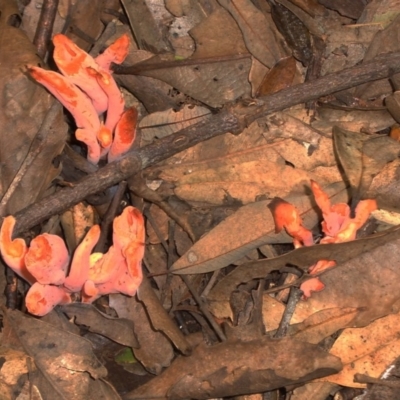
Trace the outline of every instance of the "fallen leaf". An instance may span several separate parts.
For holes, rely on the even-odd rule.
[[[220,107],[225,104],[233,101],[242,96],[245,97],[250,97],[251,88],[247,78],[251,65],[251,61],[249,57],[243,57],[243,59],[204,63],[191,66],[177,66],[173,68],[169,68],[154,70],[146,70],[140,74],[155,78],[163,81],[189,96],[206,104],[211,107]]]
[[[229,298],[231,293],[239,284],[267,276],[271,271],[278,270],[287,263],[306,270],[319,259],[327,259],[336,261],[337,266],[326,271],[320,278],[325,285],[325,290],[313,294],[307,301],[311,314],[317,310],[322,310],[334,307],[351,307],[360,308],[360,312],[355,316],[351,326],[357,327],[366,325],[375,319],[392,313],[397,301],[399,301],[396,285],[398,272],[396,268],[397,251],[400,234],[400,228],[394,228],[362,239],[336,244],[326,244],[300,248],[284,255],[275,258],[248,263],[238,267],[221,280],[211,291],[208,296],[209,305],[214,314],[220,318],[230,317],[229,304]],[[348,291],[348,286],[342,282],[351,282],[352,290]],[[374,300],[377,298],[381,299],[379,303]],[[375,265],[380,265],[378,270]]]
[[[384,166],[382,170],[376,175],[371,184],[370,189],[366,195],[366,197],[375,198],[380,208],[382,208],[394,211],[400,211],[400,181],[398,178],[400,171],[400,160],[397,159],[392,162]]]
[[[151,51],[155,53],[171,52],[171,47],[165,38],[165,34],[162,29],[162,26],[158,25],[153,13],[151,12],[147,3],[140,0],[122,0],[122,5],[127,15],[136,40],[139,45],[139,48]],[[157,3],[157,12],[162,15],[163,12],[166,17],[170,16],[170,15],[161,3]]]
[[[265,200],[245,205],[234,214],[230,216],[197,242],[179,259],[171,266],[171,271],[177,274],[186,274],[210,272],[224,267],[243,256],[250,250],[267,243],[291,242],[286,235],[279,236],[274,233],[275,229],[274,221],[268,208],[270,200]],[[309,197],[304,196],[289,201],[295,205],[303,219],[303,225],[313,227],[319,220]],[[346,201],[347,194],[341,183],[329,189],[333,202]]]
[[[311,62],[313,55],[313,51],[310,31],[297,15],[289,9],[289,5],[283,4],[283,0],[282,2],[271,2],[271,15],[274,22],[279,31],[285,39],[286,42],[291,49],[294,57],[307,67]],[[296,7],[291,2],[290,4],[291,8]]]
[[[277,92],[292,85],[293,84],[296,72],[296,60],[292,57],[288,57],[281,60],[267,73],[266,73],[255,94],[255,97],[263,96]]]
[[[69,318],[74,318],[74,321],[79,325],[84,325],[91,332],[102,335],[122,345],[138,349],[139,345],[134,333],[134,325],[131,320],[123,318],[113,318],[101,312],[91,304],[76,303],[72,303],[61,308],[67,314]]]
[[[287,55],[279,43],[279,37],[271,17],[264,14],[249,0],[219,0],[219,4],[229,11],[241,29],[245,43],[250,52],[261,62],[267,67],[272,68],[279,60]]]
[[[399,41],[396,39],[400,31],[400,17],[397,4],[397,10],[391,17],[395,17],[385,29],[378,31],[370,43],[362,62],[367,62],[372,59],[381,54],[399,51]],[[392,93],[392,88],[388,79],[382,79],[378,80],[375,80],[362,85],[358,86],[354,92],[354,97],[365,99],[381,96],[387,94]],[[390,79],[395,79],[400,74],[396,74]],[[381,9],[382,15],[384,14],[388,15],[388,9],[383,13]],[[393,1],[392,6],[396,3]],[[379,22],[383,22],[382,18]]]
[[[348,0],[337,2],[333,2],[329,0],[319,0],[319,4],[323,5],[328,8],[337,11],[341,15],[357,20],[361,15],[366,5],[363,1],[359,0],[354,1],[352,0],[348,1]]]
[[[353,192],[353,196],[357,199],[364,198],[371,184],[374,177],[389,163],[396,159],[400,152],[400,143],[387,136],[379,135],[366,135],[361,133],[351,132],[335,126],[333,129],[334,142],[336,153],[350,183]]]
[[[343,308],[331,308],[318,311],[311,315],[300,323],[289,327],[289,335],[293,338],[311,343],[318,344],[324,339],[334,334],[349,325],[360,310],[356,308],[345,307]],[[340,355],[336,353],[331,353],[334,354],[340,358]]]
[[[343,369],[337,374],[331,376],[323,381],[339,384],[343,386],[365,388],[367,384],[363,384],[354,382],[354,373],[365,374],[374,378],[379,378],[398,356],[400,349],[399,329],[400,325],[400,315],[397,313],[376,320],[365,327],[357,328],[348,328],[343,331],[330,349],[330,353],[340,358],[343,363]]]
[[[223,8],[217,5],[215,10],[206,18],[190,30],[190,34],[194,39],[196,43],[196,49],[192,57],[193,58],[220,57],[229,55],[244,54],[248,52],[241,32],[236,22],[228,12]]]
[[[153,113],[145,117],[140,121],[139,126],[142,136],[142,140],[151,141],[155,138],[161,138],[169,135],[196,123],[207,120],[211,115],[210,110],[204,107],[185,105],[181,110],[175,111],[172,109]]]
[[[288,338],[274,340],[265,336],[259,339],[245,342],[241,341],[229,341],[212,346],[200,344],[189,357],[178,357],[163,374],[125,396],[130,400],[144,398],[162,398],[185,399],[189,398],[207,399],[211,397],[232,396],[269,391],[280,387],[308,380],[314,375],[329,374],[336,370],[340,370],[341,366],[339,359],[324,352],[318,346],[298,341]],[[296,365],[295,370],[291,365]]]
[[[33,360],[38,370],[43,376],[39,379],[40,385],[39,390],[45,394],[47,398],[53,398],[69,400],[94,399],[91,394],[91,388],[96,379],[103,378],[107,375],[106,369],[94,355],[91,343],[85,339],[42,321],[25,315],[18,311],[9,311],[4,316],[5,329],[8,337],[12,336]]]
[[[4,195],[30,151],[39,147],[40,151],[30,165],[7,203],[7,208],[1,210],[5,215],[15,213],[33,202],[47,190],[50,183],[59,172],[59,168],[54,166],[53,159],[60,154],[65,143],[67,132],[67,126],[63,120],[61,108],[55,113],[56,117],[49,123],[48,130],[42,133],[41,141],[37,142],[35,138],[52,103],[52,98],[44,89],[28,78],[24,67],[29,64],[39,65],[41,61],[36,54],[36,49],[23,31],[9,24],[18,13],[17,5],[13,2],[0,1],[0,36],[3,44],[0,56],[0,90],[1,94],[0,109],[0,123],[2,130],[0,137],[0,159],[1,163],[0,186],[0,197]]]
[[[169,366],[174,356],[173,348],[170,341],[161,332],[155,331],[151,325],[143,304],[134,297],[129,297],[113,293],[110,297],[110,306],[116,310],[119,317],[131,320],[135,326],[135,334],[139,342],[140,348],[133,350],[135,357],[150,373],[158,375],[164,368]]]

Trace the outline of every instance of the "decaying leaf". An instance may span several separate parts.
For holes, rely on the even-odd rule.
[[[166,82],[180,91],[212,107],[219,107],[228,102],[234,101],[241,96],[249,97],[251,89],[247,78],[251,65],[251,61],[249,57],[216,62],[202,63],[195,65],[144,71],[143,75],[159,79]]]
[[[123,0],[122,4],[130,22],[130,25],[133,30],[136,39],[141,49],[152,51],[156,53],[162,52],[171,51],[171,47],[165,37],[165,30],[163,33],[163,27],[158,24],[145,1],[135,0],[131,1]],[[168,14],[165,8],[163,13]],[[160,10],[161,6],[159,3],[158,7]]]
[[[239,54],[244,54],[248,52],[240,30],[233,18],[224,8],[217,6],[213,13],[189,31],[190,33],[196,41],[196,50],[192,57],[194,58],[218,57]]]
[[[400,234],[400,228],[394,228],[369,237],[339,244],[327,244],[301,248],[279,257],[245,264],[238,267],[224,278],[213,288],[208,297],[209,305],[217,317],[230,317],[229,301],[230,293],[241,283],[263,277],[287,264],[295,265],[300,268],[305,270],[319,259],[327,259],[336,261],[337,266],[326,271],[320,278],[326,287],[323,291],[316,293],[307,301],[310,314],[316,311],[334,307],[352,307],[361,308],[351,323],[351,326],[364,326],[375,319],[393,313],[392,308],[399,300],[398,291],[395,289],[398,277],[397,260],[397,252]],[[348,291],[348,285],[344,285],[343,282],[351,282],[352,291]],[[380,301],[376,302],[377,297]]]
[[[247,341],[229,341],[212,346],[198,345],[190,357],[178,357],[164,373],[136,390],[126,395],[127,400],[150,398],[183,399],[191,398],[202,399],[253,393],[259,393],[309,379],[316,375],[326,375],[342,368],[339,359],[324,352],[318,346],[286,338],[273,340],[265,336],[257,340]]]
[[[36,50],[29,39],[20,29],[16,28],[9,23],[18,13],[16,2],[0,1],[0,39],[2,44],[0,58],[0,90],[1,94],[0,107],[0,124],[2,128],[0,139],[0,160],[1,164],[0,185],[0,193],[2,197],[6,192],[32,147],[39,148],[38,154],[29,166],[8,202],[6,210],[2,210],[5,214],[14,213],[36,200],[48,187],[51,181],[58,173],[59,169],[54,167],[52,161],[62,150],[66,137],[67,127],[63,120],[61,107],[47,130],[43,134],[39,141],[35,141],[35,137],[52,102],[50,95],[41,87],[27,77],[24,67],[28,64],[38,65],[40,61],[36,54]]]
[[[336,2],[329,0],[319,0],[319,3],[330,9],[336,10],[340,14],[348,17],[354,19],[358,19],[361,15],[366,5],[363,0],[347,0]]]
[[[267,73],[265,75],[262,81],[255,94],[255,97],[263,96],[269,94],[277,92],[292,85],[293,84],[296,72],[296,60],[292,57],[288,57],[281,60]]]
[[[382,208],[398,212],[400,209],[400,181],[398,178],[400,170],[400,160],[397,159],[386,165],[373,180],[369,191],[365,197],[376,198],[378,205]]]
[[[347,178],[350,184],[355,198],[364,198],[369,188],[374,177],[389,163],[396,159],[400,152],[400,143],[387,136],[381,135],[366,135],[361,133],[351,132],[335,126],[333,129],[334,142],[336,153],[345,172]]]
[[[289,331],[291,336],[299,340],[317,344],[326,338],[343,328],[349,326],[349,325],[360,310],[356,308],[346,307],[342,308],[331,308],[318,311],[308,317],[301,323],[290,327]],[[339,357],[341,355],[333,353]]]
[[[139,346],[138,342],[134,334],[134,329],[133,322],[130,320],[122,318],[112,318],[102,313],[91,304],[73,303],[63,307],[63,311],[71,318],[74,318],[77,324],[86,326],[90,331],[104,336],[116,342],[129,347],[138,348]]]
[[[318,148],[320,142],[324,137],[319,131],[301,120],[301,116],[291,115],[290,113],[282,112],[278,112],[268,116],[266,119],[267,130],[263,132],[263,134],[267,141],[273,141],[276,137],[285,138],[290,138],[299,142],[310,144],[316,148]],[[334,160],[327,158],[328,154],[324,156],[327,166],[333,164]],[[293,164],[299,167],[297,162]],[[298,152],[292,150],[293,154]],[[331,147],[330,149],[326,152],[331,152]],[[309,154],[307,158],[311,158]],[[288,147],[286,144],[284,147]]]
[[[309,31],[302,21],[291,11],[279,2],[270,1],[272,18],[280,32],[293,52],[293,56],[300,61],[301,61],[304,66],[308,66],[310,64],[313,54],[311,42],[311,36]]]
[[[164,308],[147,278],[146,277],[142,283],[140,292],[138,295],[139,299],[143,304],[147,312],[149,320],[151,321],[151,325],[156,331],[164,333],[181,353],[187,355],[191,353],[191,346],[184,335],[170,317]]]
[[[149,141],[153,140],[155,138],[162,138],[187,127],[209,118],[211,115],[210,110],[204,107],[198,106],[192,106],[186,105],[180,111],[175,111],[172,109],[153,113],[143,118],[140,122],[139,127],[141,130],[142,136],[142,140]]]
[[[265,200],[247,205],[241,208],[234,214],[226,219],[192,246],[187,253],[174,263],[171,269],[174,273],[180,274],[203,273],[223,268],[241,257],[250,250],[267,243],[288,242],[287,236],[279,236],[274,233],[275,227],[273,219],[268,208],[269,200]],[[318,218],[309,197],[303,197],[290,202],[295,204],[304,221],[304,225],[312,227],[317,223]],[[340,202],[340,198],[346,202],[347,194],[342,185],[336,185],[329,190],[334,202]]]
[[[135,325],[135,334],[139,342],[140,348],[134,350],[135,358],[140,361],[143,366],[151,373],[156,374],[160,374],[164,367],[169,366],[174,356],[173,348],[170,341],[160,332],[154,330],[148,318],[143,304],[134,297],[128,297],[120,295],[110,295],[110,306],[114,308],[117,312],[119,317],[130,319]]]
[[[271,17],[265,15],[249,0],[219,0],[220,4],[229,11],[241,29],[245,43],[250,52],[261,62],[267,67],[272,68],[279,60],[287,55],[280,44],[282,43],[276,30]]]
[[[370,44],[362,62],[366,62],[381,54],[391,52],[395,52],[399,50],[399,43],[397,39],[400,29],[400,17],[397,10],[397,15],[389,25],[383,30],[377,32]],[[360,98],[367,99],[371,97],[378,97],[392,92],[392,88],[388,79],[384,79],[382,80],[372,81],[357,87],[354,94],[355,97]],[[397,78],[395,74],[393,78]]]
[[[96,379],[102,378],[107,375],[106,369],[94,355],[91,343],[85,339],[61,329],[55,326],[25,315],[18,311],[8,311],[4,319],[6,327],[7,336],[16,338],[17,342],[33,360],[38,370],[42,375],[39,389],[45,393],[47,398],[79,400],[83,398],[93,399],[91,390]]]
[[[400,314],[396,313],[377,320],[365,327],[359,328],[349,328],[344,330],[331,348],[330,353],[339,357],[344,365],[343,370],[336,374],[324,380],[341,385],[351,387],[367,387],[363,384],[354,382],[354,373],[365,374],[374,378],[379,378],[398,356],[400,349],[399,329],[400,325]]]

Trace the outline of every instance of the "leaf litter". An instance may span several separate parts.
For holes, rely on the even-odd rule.
[[[128,179],[127,184],[84,199],[90,206],[78,238],[66,220],[77,220],[78,208],[66,209],[62,219],[49,213],[49,220],[23,235],[28,243],[40,233],[65,237],[70,255],[92,225],[101,222],[104,237],[90,259],[112,252],[111,223],[128,205],[134,205],[146,215],[146,252],[141,265],[146,276],[135,297],[114,294],[100,297],[91,307],[78,302],[83,293],[73,293],[73,304],[60,306],[41,318],[3,307],[2,353],[6,362],[17,359],[21,364],[19,379],[11,378],[10,369],[2,368],[0,381],[8,399],[28,386],[43,398],[130,398],[213,398],[279,391],[281,398],[320,399],[347,388],[365,388],[369,378],[372,386],[399,357],[397,335],[399,300],[397,293],[398,227],[381,224],[378,213],[399,211],[398,181],[399,149],[396,136],[398,76],[389,77],[322,97],[310,110],[302,104],[262,117],[237,132],[217,136],[178,153]],[[111,2],[105,10],[79,1],[76,6],[60,0],[51,36],[63,32],[79,47],[95,56],[124,34],[130,35],[130,49],[125,63],[114,70],[117,83],[124,87],[124,103],[139,110],[139,127],[133,152],[172,134],[176,143],[186,138],[179,131],[206,123],[223,108],[237,107],[245,117],[253,107],[262,106],[262,97],[288,87],[398,51],[399,7],[395,0],[346,3],[336,5],[322,0],[216,1],[151,1]],[[39,18],[41,10],[30,5],[18,9],[3,1],[0,5],[0,33],[4,73],[0,85],[3,94],[1,170],[2,216],[12,215],[65,185],[72,185],[99,168],[114,168],[101,156],[98,166],[87,165],[86,148],[73,137],[76,126],[68,113],[55,109],[45,125],[45,116],[54,100],[45,90],[27,77],[26,65],[51,65],[52,50],[40,61],[31,42],[42,23]],[[322,242],[322,215],[311,193],[310,179],[326,192],[332,204],[345,203],[350,206],[350,224],[360,200],[376,199],[379,209],[360,230],[357,239],[342,243],[315,244],[293,250],[291,237],[285,232],[276,233],[274,220],[269,207],[276,196],[295,207],[314,244]],[[337,264],[316,274],[325,288],[292,306],[296,290],[312,277],[307,270],[319,260],[332,260]],[[2,306],[22,309],[27,288],[7,273],[7,296],[2,296]],[[114,360],[128,346],[142,370],[123,367]],[[275,338],[281,328],[287,332],[285,338]],[[21,25],[10,23],[21,12]],[[112,19],[110,15],[119,15],[121,22]],[[84,22],[95,21],[88,30]]]

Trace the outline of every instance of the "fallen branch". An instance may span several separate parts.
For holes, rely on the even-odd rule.
[[[247,126],[259,118],[280,110],[302,103],[317,99],[323,96],[359,85],[367,82],[390,77],[394,74],[400,72],[400,53],[381,55],[373,61],[332,74],[323,77],[313,81],[297,85],[283,90],[271,95],[256,99],[252,105],[246,106],[240,103],[230,108],[226,108],[209,119],[175,133],[127,155],[119,161],[111,163],[83,179],[72,187],[66,187],[18,212],[15,216],[17,220],[15,233],[20,234],[52,216],[78,203],[89,196],[103,191],[145,168],[151,166],[201,142],[228,132],[239,134]]]

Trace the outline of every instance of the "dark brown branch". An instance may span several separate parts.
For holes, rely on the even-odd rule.
[[[220,63],[226,61],[239,60],[252,57],[250,54],[238,54],[236,55],[230,55],[226,56],[191,59],[179,60],[168,60],[160,61],[156,56],[157,61],[150,60],[146,60],[130,66],[122,66],[118,64],[112,64],[112,69],[115,74],[126,75],[139,75],[147,71],[187,66],[217,63]]]
[[[44,0],[38,24],[33,42],[37,49],[38,54],[43,60],[47,52],[50,41],[52,35],[54,22],[56,16],[59,0]]]
[[[381,56],[377,60],[323,77],[314,81],[295,86],[257,100],[253,106],[245,107],[239,104],[234,108],[223,110],[209,119],[159,140],[154,143],[129,154],[119,161],[109,164],[95,173],[85,178],[73,187],[66,187],[54,194],[24,209],[16,214],[17,223],[16,230],[19,234],[50,217],[83,200],[88,196],[102,191],[112,186],[145,168],[153,165],[203,141],[227,132],[240,133],[244,127],[259,118],[274,112],[302,103],[367,82],[383,78],[387,78],[400,71],[400,52]]]

